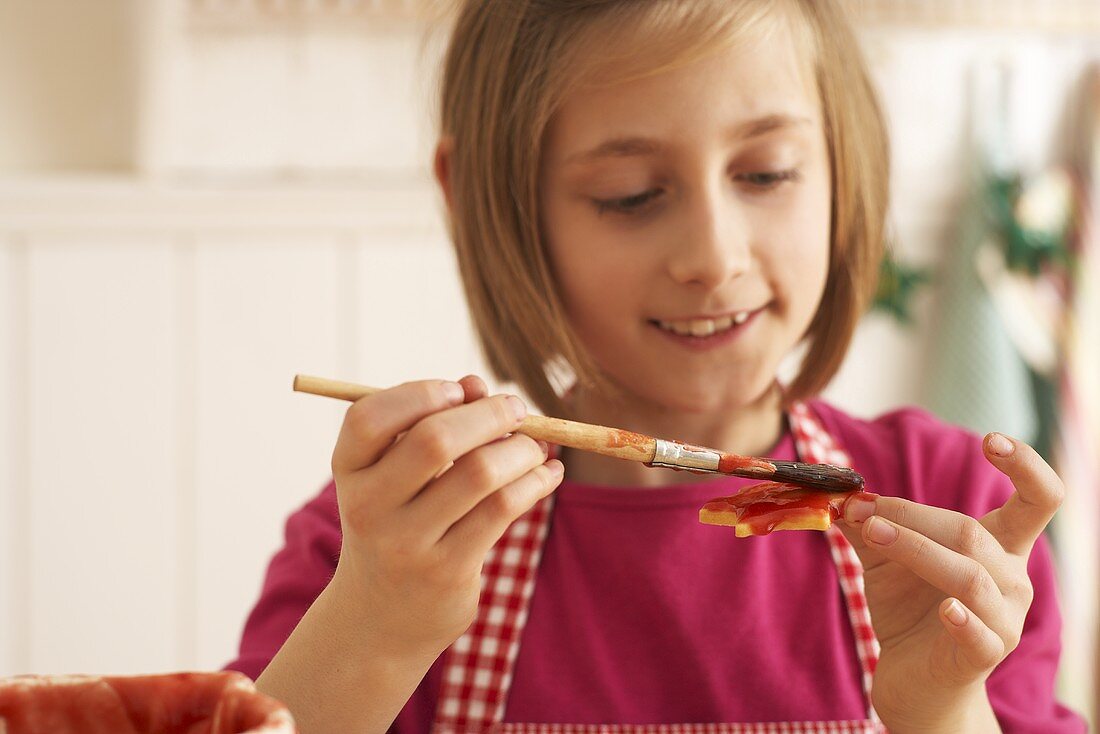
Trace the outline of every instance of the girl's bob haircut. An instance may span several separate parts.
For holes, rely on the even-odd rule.
[[[538,190],[542,141],[554,111],[573,87],[613,73],[655,73],[698,58],[777,22],[789,22],[818,89],[832,171],[831,255],[824,295],[804,338],[805,357],[784,392],[787,402],[810,397],[821,391],[839,369],[857,323],[874,295],[883,248],[889,184],[889,147],[884,121],[858,42],[835,0],[466,0],[458,10],[443,67],[440,109],[452,238],[473,321],[489,365],[498,380],[517,383],[545,413],[569,417],[571,411],[562,397],[572,379],[591,389],[617,390],[581,346],[569,323],[552,274],[541,231]]]

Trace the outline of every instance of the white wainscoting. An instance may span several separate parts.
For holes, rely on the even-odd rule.
[[[220,666],[233,656],[245,614],[256,598],[267,561],[281,542],[283,519],[327,482],[330,454],[346,405],[290,391],[293,373],[302,372],[386,385],[413,378],[485,372],[472,337],[434,196],[427,187],[400,195],[405,225],[394,216],[394,199],[364,191],[330,195],[358,212],[332,217],[317,192],[224,192],[182,193],[134,184],[85,182],[81,187],[25,186],[0,193],[0,295],[1,482],[0,596],[5,623],[0,626],[0,675],[24,672],[143,672]]]
[[[175,514],[179,472],[177,403],[174,399],[179,369],[175,263],[171,240],[162,234],[35,235],[29,242],[27,315],[29,319],[28,382],[21,387],[30,403],[27,516],[30,574],[26,597],[31,664],[37,668],[91,670],[100,667],[168,669],[175,663],[173,639],[177,623],[175,552],[181,532]]]
[[[24,666],[29,658],[27,639],[28,624],[26,600],[29,582],[30,565],[28,556],[29,536],[27,436],[26,427],[29,420],[29,401],[23,388],[27,382],[26,360],[21,358],[26,353],[29,336],[26,312],[26,248],[21,238],[0,232],[0,618],[5,622],[0,625],[0,675],[15,671],[17,662]]]

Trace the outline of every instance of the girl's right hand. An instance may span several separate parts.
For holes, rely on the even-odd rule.
[[[372,639],[385,640],[388,650],[375,650],[399,659],[412,655],[433,659],[463,633],[475,619],[480,591],[480,574],[486,555],[510,524],[558,486],[565,470],[560,461],[546,459],[546,445],[514,431],[526,415],[526,407],[518,397],[507,395],[488,396],[484,381],[471,375],[457,383],[434,380],[404,384],[360,399],[348,409],[332,458],[343,538],[341,555],[330,587],[343,604],[350,604],[353,617],[373,629]]]

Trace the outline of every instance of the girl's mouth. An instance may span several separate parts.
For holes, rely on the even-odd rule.
[[[652,319],[648,322],[661,332],[664,336],[678,344],[696,350],[707,350],[730,343],[747,330],[767,305],[750,310],[743,310],[713,318],[699,318],[680,320],[669,320]]]

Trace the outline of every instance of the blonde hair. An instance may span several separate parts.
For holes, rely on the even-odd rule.
[[[607,390],[611,383],[585,351],[569,323],[553,277],[540,228],[538,188],[543,137],[555,109],[572,88],[612,71],[623,77],[656,72],[700,57],[714,49],[789,18],[796,37],[812,47],[812,71],[819,92],[832,171],[832,225],[829,273],[822,300],[804,338],[808,345],[802,366],[784,393],[789,401],[817,394],[839,369],[857,323],[874,293],[882,253],[889,178],[888,143],[884,121],[857,41],[835,0],[777,0],[771,3],[729,0],[467,0],[458,11],[444,63],[441,94],[441,134],[454,142],[449,157],[450,229],[472,318],[489,365],[497,379],[517,383],[543,412],[570,415],[561,395],[569,372],[583,385]],[[646,48],[643,68],[637,68],[636,48]]]

